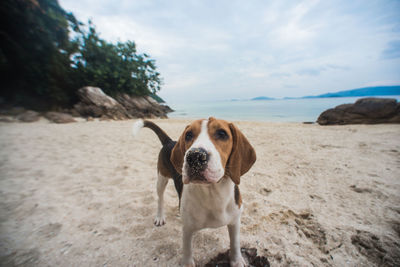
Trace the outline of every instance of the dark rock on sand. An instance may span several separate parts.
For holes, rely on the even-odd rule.
[[[44,114],[45,118],[46,118],[50,121],[56,123],[67,123],[76,122],[76,120],[69,114],[57,112],[48,112]]]
[[[138,97],[130,96],[126,94],[120,94],[116,96],[117,101],[123,105],[131,116],[137,118],[152,118],[154,117],[167,118],[167,113],[173,111],[167,106],[161,105],[152,98],[148,96]]]
[[[321,113],[317,121],[321,125],[333,125],[337,124],[341,125],[348,124],[367,124],[390,123],[400,123],[400,104],[395,99],[383,98],[364,98],[358,100],[353,104],[346,104],[340,105],[332,109],[329,109]]]
[[[40,118],[40,114],[37,112],[30,110],[28,110],[20,114],[16,117],[19,121],[26,122],[34,122],[39,120]]]
[[[105,94],[100,88],[94,87],[84,87],[78,90],[78,94],[81,101],[73,107],[82,117],[89,117],[100,118],[103,120],[113,119],[118,120],[136,118],[154,118],[158,117],[163,118],[167,118],[167,113],[172,111],[172,109],[165,105],[161,105],[152,98],[148,96],[144,96],[140,97],[136,96],[130,96],[126,94],[118,94],[115,99]]]
[[[160,104],[150,96],[131,96],[127,94],[119,94],[114,98],[107,95],[98,87],[93,87],[88,86],[78,89],[77,94],[80,101],[71,109],[57,109],[58,112],[49,111],[43,114],[49,120],[56,123],[64,123],[75,122],[74,117],[81,117],[93,119],[98,118],[101,120],[120,120],[136,118],[167,118],[167,113],[174,111],[169,106]],[[36,111],[28,110],[22,107],[13,107],[0,105],[0,122],[12,122],[16,121],[29,122],[33,122],[39,120],[41,114]]]
[[[105,94],[100,88],[87,86],[88,87],[83,87],[78,90],[78,95],[81,101],[74,106],[75,110],[83,117],[105,117],[111,119],[119,120],[132,118],[124,107],[113,98]]]

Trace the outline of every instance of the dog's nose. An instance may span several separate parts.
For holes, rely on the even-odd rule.
[[[194,148],[190,150],[189,150],[186,157],[186,160],[190,168],[195,171],[199,171],[204,170],[206,166],[209,159],[209,155],[205,149],[201,148]]]

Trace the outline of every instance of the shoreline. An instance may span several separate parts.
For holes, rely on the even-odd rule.
[[[267,100],[253,101],[249,100],[231,101],[227,100],[221,101],[198,103],[169,103],[175,112],[168,114],[172,118],[185,117],[189,114],[196,115],[190,117],[206,117],[209,115],[214,115],[214,117],[223,117],[229,120],[233,120],[237,119],[249,121],[282,122],[316,122],[321,114],[326,111],[340,105],[354,103],[358,100],[366,97],[344,97],[340,98],[314,98],[310,99],[306,98],[300,99],[287,99]],[[398,103],[400,96],[395,97]]]
[[[206,119],[210,117],[188,118],[181,117],[155,118],[140,118],[120,120],[102,120],[98,118],[94,118],[90,120],[80,117],[73,117],[77,122],[65,123],[54,123],[43,117],[38,120],[39,121],[32,122],[12,121],[8,122],[0,121],[0,125],[23,124],[29,125],[30,124],[34,125],[35,124],[42,124],[65,125],[73,124],[94,123],[114,123],[129,122],[133,123],[138,120],[142,119],[143,120],[149,120],[155,122],[165,122],[169,121],[175,123],[181,123],[179,122],[185,123],[189,123],[195,120]],[[250,120],[231,120],[213,116],[212,117],[236,123],[244,123],[267,124],[274,124],[278,125],[278,124],[309,125],[317,125],[319,126],[317,122],[306,121],[302,122],[270,121]],[[340,125],[334,125],[332,126],[342,126]],[[330,125],[327,127],[331,127],[332,125]],[[357,125],[362,125],[361,123]]]
[[[134,120],[121,121],[94,121],[86,123],[55,124],[44,121],[33,123],[0,123],[0,189],[0,235],[2,240],[0,256],[4,264],[51,265],[65,266],[94,265],[178,266],[181,259],[181,227],[176,194],[172,181],[168,184],[165,195],[166,226],[154,228],[153,219],[156,213],[156,165],[160,142],[150,130],[143,128],[135,140],[130,134]],[[389,265],[397,265],[400,261],[397,241],[400,234],[400,180],[400,155],[399,124],[324,126],[289,123],[234,121],[257,151],[257,161],[252,169],[242,177],[240,186],[244,209],[241,226],[241,247],[257,247],[258,254],[267,257],[272,266],[281,265],[321,266],[368,265]],[[193,245],[196,263],[203,265],[230,246],[226,228],[207,229],[196,234]],[[186,126],[192,119],[152,119],[176,141]],[[362,244],[368,244],[368,250]]]

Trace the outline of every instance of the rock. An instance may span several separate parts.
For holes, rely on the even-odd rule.
[[[82,102],[80,102],[74,105],[75,112],[76,111],[80,116],[87,117],[93,117],[97,118],[103,116],[103,108],[93,105],[89,105]]]
[[[104,115],[100,117],[99,120],[102,121],[110,121],[110,118],[106,116],[105,117]]]
[[[71,109],[69,113],[74,117],[80,117],[80,113],[78,112],[76,111],[78,110],[72,109]]]
[[[126,94],[120,94],[115,97],[127,110],[132,117],[141,118],[154,118],[156,117],[167,118],[167,113],[173,111],[169,107],[165,105],[161,105],[152,98],[148,96],[140,97],[136,97],[130,96]]]
[[[17,116],[25,112],[26,110],[22,107],[11,107],[13,108],[1,110],[0,113],[1,115],[16,116]]]
[[[80,113],[78,113],[76,109],[72,108],[70,109],[64,109],[60,111],[60,112],[64,113],[69,114],[73,117],[81,117]]]
[[[31,110],[27,110],[19,115],[17,117],[18,120],[24,122],[34,122],[39,120],[40,118],[40,114],[37,112]]]
[[[57,112],[48,112],[43,116],[52,122],[57,123],[67,123],[76,122],[76,120],[69,114]]]
[[[338,124],[342,125],[347,124],[366,124],[389,123],[400,123],[400,103],[397,103],[396,99],[380,98],[365,98],[357,100],[354,104],[345,104],[337,106],[333,109],[329,109],[321,113],[317,121],[320,125],[333,125]]]
[[[154,109],[159,111],[160,112],[165,113],[163,114],[166,118],[167,117],[166,114],[170,112],[171,112],[175,111],[168,106],[169,105],[164,104],[160,104],[155,100],[151,97],[150,96],[146,96],[145,99],[151,103]]]
[[[119,120],[133,118],[124,107],[113,98],[105,94],[100,88],[87,86],[79,89],[78,91],[78,95],[81,101],[73,107],[80,115],[85,117],[89,117],[89,116],[98,118],[101,117],[106,117],[106,118]]]
[[[0,116],[0,122],[13,122],[16,120],[12,120],[14,119],[9,117],[4,116]]]
[[[159,105],[162,110],[166,113],[169,113],[175,111],[167,105],[163,104],[161,104]]]
[[[125,108],[132,117],[137,118],[142,118],[146,117],[147,110],[149,107],[149,105],[143,98],[139,97],[132,97],[126,94],[117,94],[116,98]]]
[[[167,113],[172,111],[172,109],[165,105],[160,105],[152,98],[148,96],[138,97],[130,96],[126,94],[118,94],[115,99],[105,94],[100,88],[94,87],[84,87],[78,90],[78,94],[81,101],[74,106],[75,111],[71,111],[71,113],[76,112],[85,117],[101,118],[101,120],[106,120],[110,119],[117,120],[135,118],[157,118],[155,117],[167,118]]]

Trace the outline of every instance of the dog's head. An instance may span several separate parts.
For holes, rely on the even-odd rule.
[[[221,120],[210,117],[208,120],[199,120],[195,121],[186,127],[172,151],[171,157],[171,161],[178,172],[182,174],[183,183],[216,183],[225,175],[230,177],[235,184],[240,184],[240,177],[249,170],[256,160],[256,155],[254,150],[246,138],[234,124]]]

